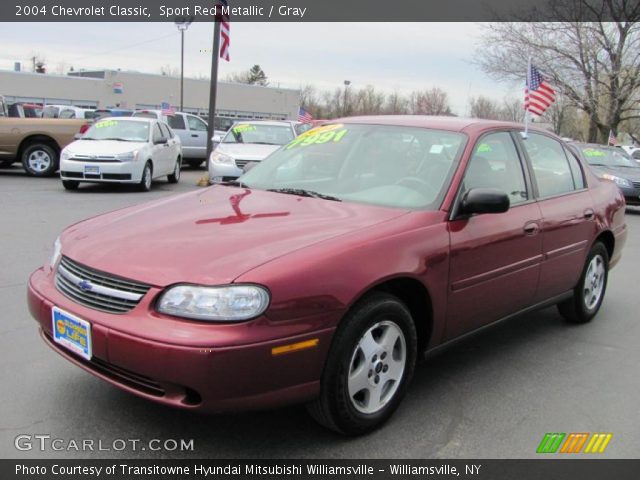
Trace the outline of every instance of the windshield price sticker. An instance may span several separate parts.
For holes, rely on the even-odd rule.
[[[298,146],[307,146],[332,142],[337,143],[347,134],[348,130],[344,129],[340,130],[325,130],[315,131],[315,129],[299,136],[286,147],[287,150]],[[312,131],[314,133],[307,134]]]
[[[587,149],[583,151],[584,155],[588,157],[602,157],[606,156],[606,153],[602,151],[593,149]]]
[[[106,120],[108,121],[104,121],[96,123],[95,126],[97,128],[101,128],[115,126],[118,124],[118,121],[112,120]]]
[[[241,133],[249,131],[254,131],[256,130],[256,126],[252,125],[242,124],[243,125],[238,125],[234,127],[233,128],[233,132],[238,134]]]

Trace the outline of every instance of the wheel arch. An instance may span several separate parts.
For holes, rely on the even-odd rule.
[[[44,143],[53,148],[59,156],[61,150],[60,146],[54,138],[44,134],[31,134],[23,139],[20,143],[17,152],[17,157],[21,158],[24,151],[29,145],[36,143]]]
[[[596,238],[593,243],[602,242],[607,250],[607,251],[610,260],[612,258],[615,248],[615,238],[613,234],[610,230],[605,230],[600,233]]]

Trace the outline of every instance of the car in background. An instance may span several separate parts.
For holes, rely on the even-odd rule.
[[[208,161],[209,182],[213,184],[233,180],[242,175],[246,166],[261,161],[278,149],[295,139],[297,135],[296,127],[303,124],[299,122],[287,121],[267,121],[257,120],[236,123],[232,126],[212,153]]]
[[[81,138],[68,145],[61,153],[60,175],[64,188],[68,190],[76,190],[81,182],[102,183],[120,183],[137,184],[140,191],[150,191],[152,180],[166,175],[170,184],[179,182],[182,155],[180,140],[164,122],[146,118],[110,117],[99,120],[90,127]]]
[[[108,108],[104,109],[96,109],[94,112],[94,119],[98,120],[99,119],[109,117],[128,117],[133,115],[134,111],[135,110],[116,108]]]
[[[368,433],[389,419],[407,393],[418,358],[503,319],[556,304],[568,323],[585,324],[596,316],[605,297],[609,271],[620,261],[627,236],[623,195],[613,183],[599,180],[555,135],[531,126],[525,141],[522,124],[452,117],[385,116],[344,118],[305,133],[255,166],[237,181],[94,217],[65,229],[55,243],[51,260],[33,273],[28,284],[28,305],[46,345],[76,366],[124,390],[151,401],[191,411],[221,412],[308,403],[311,415],[328,428],[350,435]],[[535,167],[540,158],[531,151],[544,152],[555,165],[550,169],[573,179],[562,188]],[[617,327],[604,319],[598,330]],[[534,334],[527,342],[540,341]]]
[[[89,120],[94,118],[94,114],[95,110],[66,105],[45,105],[42,111],[42,118],[82,119],[86,119]]]
[[[10,105],[8,111],[10,117],[19,118],[41,118],[43,109],[42,105],[38,104],[26,103],[15,103]]]
[[[163,114],[161,110],[146,110],[137,110],[132,116],[135,118],[152,118],[163,121],[169,125],[180,138],[184,157],[184,162],[195,168],[200,166],[206,158],[207,138],[208,126],[206,122],[196,115],[180,112],[176,112],[170,115]]]
[[[607,179],[616,183],[624,195],[627,205],[640,206],[640,165],[629,156],[623,149],[595,144],[573,142],[569,144],[572,149],[581,156],[599,178]]]
[[[0,95],[0,117],[4,117],[8,116],[8,110],[6,102],[4,96]]]

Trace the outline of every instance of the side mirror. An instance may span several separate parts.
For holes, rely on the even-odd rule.
[[[157,145],[158,144],[166,144],[168,143],[168,139],[164,137],[160,137],[162,138],[155,139],[153,143]]]
[[[216,144],[221,142],[222,136],[220,135],[213,135],[212,140],[213,143]]]
[[[504,191],[491,188],[474,188],[464,194],[460,207],[460,213],[465,215],[493,213],[502,213],[508,211],[510,207],[510,201],[508,196]]]

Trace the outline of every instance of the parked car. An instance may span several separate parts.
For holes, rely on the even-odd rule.
[[[161,120],[167,123],[181,139],[185,164],[186,163],[193,167],[199,167],[206,158],[207,136],[208,127],[207,123],[198,116],[180,112],[170,115],[164,115],[161,110],[140,110],[133,113],[133,117],[150,118]]]
[[[167,176],[170,183],[177,183],[180,177],[181,159],[181,147],[180,140],[164,122],[145,118],[108,117],[100,120],[90,127],[80,139],[67,146],[62,152],[60,174],[64,188],[68,190],[76,190],[80,182],[103,183],[136,183],[141,191],[150,191],[152,179]]]
[[[4,96],[0,95],[0,117],[4,117],[8,116],[8,110],[6,102]]]
[[[6,168],[17,162],[21,162],[28,175],[41,177],[54,175],[59,166],[59,156],[61,149],[70,143],[87,122],[83,120],[77,120],[42,118],[22,118],[0,117],[0,168]]]
[[[41,118],[43,106],[38,104],[24,103],[15,103],[10,105],[8,109],[8,113],[10,117],[21,118]]]
[[[45,105],[42,111],[42,118],[83,119],[89,120],[94,118],[95,114],[94,115],[95,110],[66,105]]]
[[[601,178],[615,182],[622,191],[628,205],[640,206],[640,165],[629,156],[624,150],[614,147],[605,146],[596,144],[580,143],[569,144],[589,165],[596,175]]]
[[[103,118],[110,117],[128,117],[133,115],[134,111],[135,110],[116,108],[108,108],[104,109],[96,109],[93,115],[96,120]]]
[[[296,127],[300,122],[284,121],[249,121],[234,124],[222,139],[210,156],[208,164],[209,178],[210,183],[219,183],[236,179],[242,174],[244,169],[247,164],[261,161],[282,146],[290,142],[297,136]]]
[[[418,357],[497,321],[555,303],[568,322],[583,323],[593,320],[603,301],[610,269],[619,262],[627,235],[622,194],[612,182],[600,181],[554,134],[532,128],[524,141],[521,124],[449,117],[385,116],[343,119],[305,133],[250,170],[237,181],[98,216],[67,228],[55,243],[52,258],[29,278],[28,303],[46,344],[75,365],[127,391],[156,402],[190,410],[217,411],[263,408],[308,401],[311,414],[327,427],[350,435],[375,429],[392,415],[406,392]],[[542,155],[554,163],[555,179],[537,167]]]

